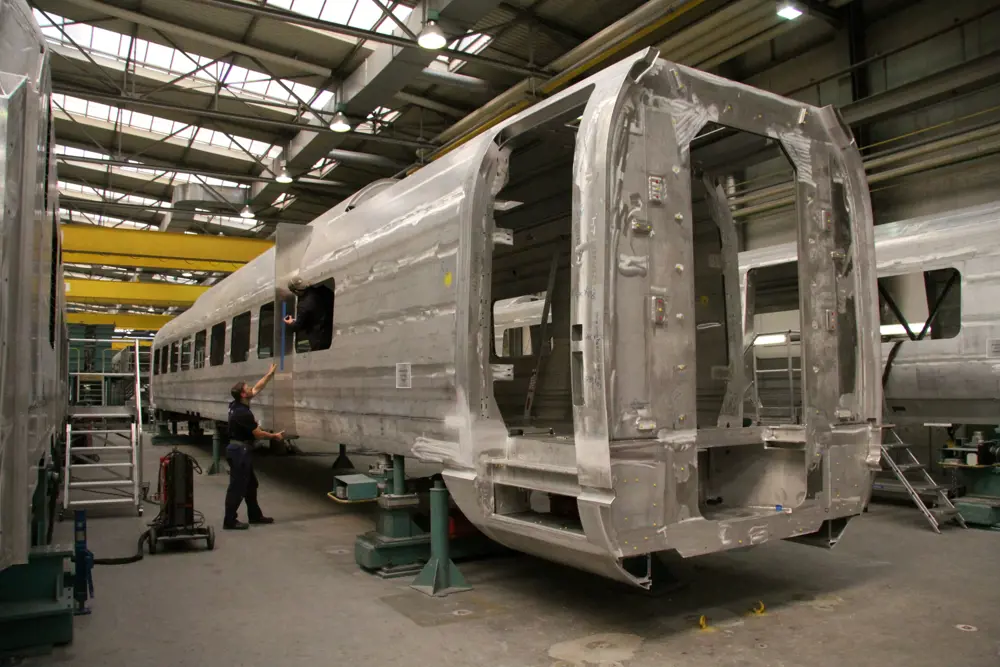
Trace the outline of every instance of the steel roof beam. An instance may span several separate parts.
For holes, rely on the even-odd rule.
[[[209,5],[314,28],[378,43],[408,49],[420,49],[415,39],[392,34],[387,34],[311,17],[286,10],[241,2],[237,0],[200,0],[202,4]],[[544,70],[522,66],[481,55],[468,53],[453,49],[442,49],[434,52],[433,56],[442,55],[489,66],[526,76],[544,75]],[[453,21],[447,12],[448,0],[435,1],[433,8],[439,11],[442,24]],[[412,19],[416,17],[418,24],[422,13],[419,4],[414,9],[407,22],[412,32],[414,25]],[[96,0],[69,0],[73,2],[92,2]],[[499,4],[499,1],[490,2],[491,9]],[[460,20],[460,24],[467,24],[467,20]]]
[[[424,71],[442,51],[431,51],[421,48],[412,40],[394,37],[397,41],[390,45],[379,46],[342,83],[338,94],[331,104],[332,108],[339,108],[356,122],[364,119],[379,106],[390,106],[393,94],[401,91]],[[314,120],[308,129],[304,129],[290,142],[285,156],[288,169],[294,173],[309,169],[332,150],[353,137],[351,133],[338,134],[327,131],[327,127]],[[499,0],[437,0],[434,4],[442,23],[471,26],[485,16],[499,4]],[[284,189],[279,183],[254,187],[253,205],[270,204]],[[411,29],[420,30],[423,12],[419,4],[410,15],[407,22]],[[420,142],[422,148],[428,148],[427,142]],[[232,5],[226,0],[219,0],[224,5]],[[371,137],[381,135],[361,135]]]
[[[54,92],[99,102],[107,103],[124,108],[146,108],[172,112],[186,116],[192,116],[200,118],[244,123],[279,129],[299,129],[315,134],[323,134],[376,142],[393,144],[415,148],[428,148],[434,145],[424,142],[377,134],[371,134],[353,131],[345,133],[338,133],[323,125],[310,125],[306,123],[282,120],[204,109],[193,108],[145,99],[138,99],[128,96],[116,95],[90,90],[55,85]]]
[[[152,17],[146,14],[132,11],[98,0],[64,0],[71,4],[87,10],[128,21],[150,28],[190,39],[221,48],[247,56],[259,58],[281,66],[326,78],[332,78],[333,72],[330,68],[272,52],[243,43]]]

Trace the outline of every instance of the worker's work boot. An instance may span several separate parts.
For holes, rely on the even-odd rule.
[[[270,517],[262,516],[261,517],[250,519],[249,523],[253,525],[259,525],[270,524],[274,523],[274,519]]]
[[[241,522],[237,520],[231,523],[223,523],[223,530],[245,530],[249,528],[249,524]]]

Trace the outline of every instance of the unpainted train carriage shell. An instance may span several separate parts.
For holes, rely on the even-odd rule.
[[[870,491],[871,470],[878,465],[881,402],[870,204],[859,153],[833,109],[805,105],[656,58],[649,51],[618,63],[499,125],[411,175],[355,202],[343,202],[303,229],[279,227],[275,247],[205,293],[190,310],[163,327],[153,344],[159,349],[274,301],[279,321],[288,278],[296,273],[309,282],[335,281],[335,337],[330,350],[278,356],[283,367],[256,404],[264,423],[334,450],[338,443],[437,462],[457,505],[487,536],[519,550],[643,587],[650,585],[653,554],[672,550],[690,556],[790,537],[832,546],[849,518],[862,512]],[[779,428],[743,427],[741,401],[729,400],[718,424],[697,424],[695,329],[694,252],[689,144],[709,121],[772,138],[781,144],[797,169],[799,245],[809,249],[799,267],[805,320],[813,324],[803,341],[804,423]],[[498,360],[493,349],[492,302],[545,289],[549,254],[541,257],[540,290],[527,270],[508,280],[495,273],[540,255],[530,239],[550,233],[567,250],[553,257],[553,335],[548,366],[568,369],[562,417],[537,430],[519,423],[506,398],[513,387],[528,386],[522,365]],[[577,124],[566,174],[573,195],[558,225],[503,233],[497,221],[521,218],[493,211],[498,194],[527,167],[521,156],[546,128]],[[263,374],[273,359],[258,359],[259,321],[251,324],[249,360],[153,376],[153,400],[157,409],[224,421],[231,384]],[[730,393],[738,399],[745,386],[739,306],[727,313]],[[730,247],[721,270],[728,284],[738,285],[737,249]],[[569,499],[574,511],[560,515],[561,499]]]

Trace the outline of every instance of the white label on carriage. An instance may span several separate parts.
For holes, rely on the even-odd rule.
[[[412,382],[411,363],[405,362],[396,364],[396,389],[412,389]]]
[[[996,358],[1000,357],[1000,339],[988,339],[988,358]]]

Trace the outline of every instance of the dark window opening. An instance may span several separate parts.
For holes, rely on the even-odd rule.
[[[284,356],[294,355],[296,351],[296,335],[291,331],[287,327],[283,322],[284,318],[289,315],[294,317],[296,313],[296,298],[293,296],[287,296],[281,303],[281,309],[280,318],[281,322],[279,331],[281,340],[284,345]]]
[[[157,348],[161,350],[160,367],[160,373],[165,375],[168,371],[169,351],[169,345],[165,346],[167,347]]]
[[[179,363],[179,343],[175,341],[170,346],[170,372],[174,373],[178,371]]]
[[[211,330],[210,363],[211,366],[217,366],[224,363],[225,355],[226,322],[222,322],[213,326]]]
[[[258,325],[258,337],[257,354],[258,358],[269,358],[273,357],[274,320],[274,303],[273,302],[262,305],[259,312]]]
[[[295,332],[294,352],[299,353],[329,349],[332,343],[335,302],[335,280],[331,278],[316,285],[318,287],[324,287],[329,290],[328,307],[325,299],[314,294],[296,300],[294,313],[288,312],[298,318],[307,318],[306,329]],[[303,303],[308,301],[309,305],[305,311],[303,308]]]
[[[154,349],[153,370],[154,375],[160,375],[160,348]]]
[[[206,331],[202,330],[195,335],[194,342],[194,346],[193,367],[196,369],[202,369],[205,365]]]
[[[181,371],[185,371],[190,370],[192,357],[192,338],[189,336],[183,339],[181,346]]]
[[[230,351],[230,359],[231,363],[241,363],[247,361],[249,352],[251,325],[251,312],[248,311],[233,318]]]
[[[495,301],[493,305],[494,350],[497,356],[504,359],[513,359],[533,356],[542,334],[542,317],[545,301],[545,292]],[[552,345],[552,316],[550,303],[546,329],[546,342],[543,348],[543,353],[551,351]]]

